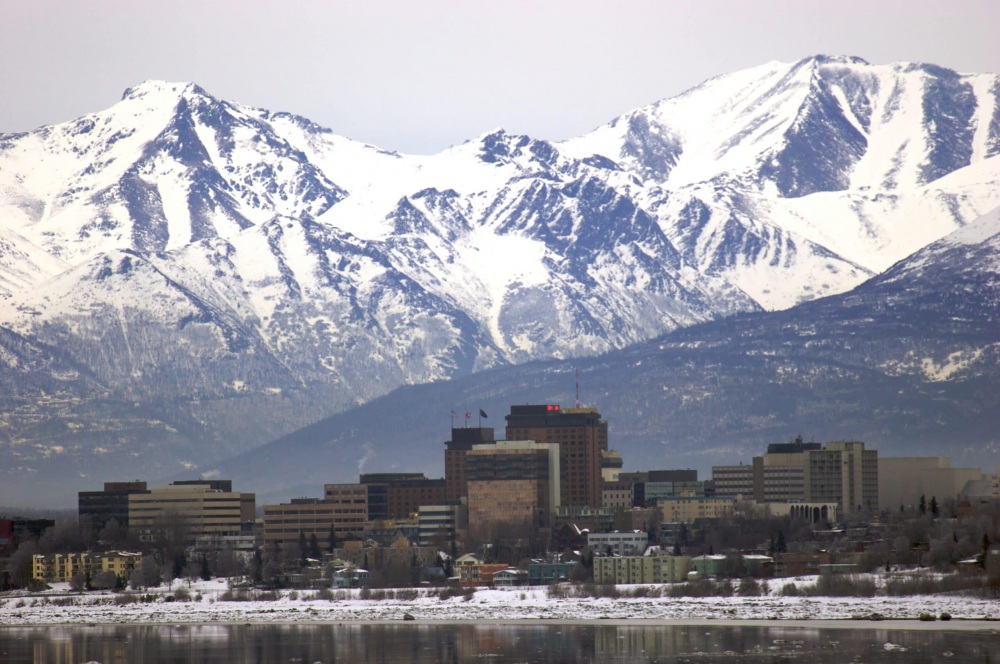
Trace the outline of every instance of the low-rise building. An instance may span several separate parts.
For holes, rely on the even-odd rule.
[[[509,568],[494,573],[492,584],[496,587],[510,587],[523,586],[528,584],[528,572],[524,570]]]
[[[508,564],[495,564],[480,563],[476,564],[465,564],[456,566],[459,572],[459,582],[462,587],[469,587],[488,586],[493,585],[494,577],[496,573],[509,568]]]
[[[579,564],[577,561],[548,562],[540,561],[533,561],[528,566],[528,579],[529,585],[547,585],[569,581],[572,577],[574,571]]]
[[[642,531],[616,532],[606,533],[588,533],[587,540],[588,546],[594,551],[611,555],[626,556],[640,555],[644,552],[649,542],[648,533]]]
[[[293,499],[289,504],[265,505],[263,509],[263,539],[265,547],[274,546],[282,548],[292,543],[299,543],[304,536],[308,541],[314,536],[324,550],[328,549],[332,537],[334,546],[345,539],[362,536],[367,523],[367,515],[365,503],[357,504],[351,501],[339,501],[332,499],[301,498]]]
[[[735,499],[730,497],[703,497],[686,496],[682,497],[665,498],[656,502],[662,514],[661,521],[667,523],[691,523],[699,519],[716,519],[731,515],[735,507]]]
[[[880,510],[896,511],[902,508],[917,508],[922,496],[928,503],[933,496],[940,505],[947,499],[956,499],[968,482],[981,480],[985,477],[981,468],[952,468],[950,457],[880,457],[878,461],[878,494]]]
[[[626,584],[661,583],[661,565],[659,559],[654,556],[631,556],[598,556],[594,558],[593,565],[594,579],[596,583]]]
[[[33,556],[32,575],[34,579],[48,583],[69,582],[73,579],[74,575],[81,574],[92,577],[100,572],[112,572],[119,580],[126,581],[141,562],[142,554],[132,552],[113,551],[102,553],[76,552],[73,553],[41,554]]]

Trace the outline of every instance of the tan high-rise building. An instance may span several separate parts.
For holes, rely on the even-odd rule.
[[[151,540],[161,532],[170,531],[173,537],[180,537],[192,543],[200,535],[236,535],[252,528],[256,515],[255,494],[229,491],[213,487],[222,486],[221,481],[206,481],[202,483],[187,482],[153,487],[148,493],[128,495],[128,519],[130,532],[138,535],[141,540]]]
[[[581,408],[563,409],[558,405],[514,405],[507,416],[506,439],[511,440],[532,440],[542,443],[554,443],[559,445],[560,454],[561,498],[562,504],[599,507],[602,501],[602,453],[608,452],[608,423],[602,419],[596,408]]]
[[[878,459],[876,450],[866,450],[863,442],[829,442],[821,450],[808,452],[808,465],[806,473],[807,502],[837,502],[844,513],[859,510],[878,511]]]
[[[513,533],[520,529],[538,529],[551,527],[555,511],[560,504],[559,445],[538,443],[531,441],[499,441],[494,444],[476,445],[466,455],[468,517],[470,534],[479,539],[490,538],[495,535]]]

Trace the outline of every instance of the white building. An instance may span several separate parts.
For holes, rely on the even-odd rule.
[[[621,556],[640,555],[644,552],[648,544],[648,533],[642,531],[622,532],[615,532],[607,533],[588,533],[587,540],[588,546],[595,551]]]

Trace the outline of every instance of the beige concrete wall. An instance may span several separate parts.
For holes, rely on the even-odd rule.
[[[887,457],[879,459],[879,500],[880,510],[898,510],[900,506],[917,508],[921,494],[929,501],[934,496],[940,505],[946,499],[955,498],[968,481],[982,479],[983,471],[977,468],[952,468],[949,457]]]

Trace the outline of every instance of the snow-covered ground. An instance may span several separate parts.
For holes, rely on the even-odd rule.
[[[468,601],[462,596],[441,600],[433,589],[422,589],[415,600],[362,600],[358,591],[334,591],[335,600],[315,599],[316,591],[282,591],[279,600],[239,602],[219,600],[227,588],[223,581],[198,582],[190,585],[191,601],[163,601],[171,590],[165,586],[148,591],[160,597],[155,602],[115,605],[113,595],[102,593],[72,594],[63,584],[42,594],[8,594],[0,596],[0,626],[60,624],[115,624],[138,623],[167,624],[334,622],[355,621],[399,621],[407,614],[424,621],[603,620],[707,621],[711,620],[748,621],[858,620],[878,613],[886,620],[913,620],[915,626],[935,625],[937,629],[960,628],[958,621],[1000,621],[1000,601],[957,595],[857,598],[807,597],[780,597],[779,587],[793,581],[800,587],[814,582],[816,577],[771,581],[769,595],[756,597],[660,598],[554,598],[545,587],[478,590]],[[953,622],[916,623],[921,613],[939,616],[943,613],[951,614]],[[175,589],[187,582],[174,582]]]

